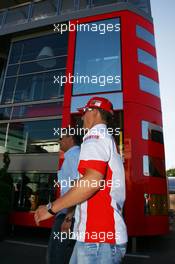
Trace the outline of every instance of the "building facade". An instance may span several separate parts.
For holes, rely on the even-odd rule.
[[[89,98],[95,95],[100,95],[110,99],[114,105],[116,125],[119,129],[118,146],[124,162],[126,174],[127,196],[124,214],[130,236],[165,234],[168,230],[167,179],[166,181],[161,107],[154,32],[149,0],[70,0],[64,1],[58,0],[29,2],[19,1],[16,7],[16,1],[8,1],[0,4],[0,148],[0,156],[6,150],[10,152],[11,162],[9,170],[13,177],[16,190],[14,206],[15,211],[12,217],[12,223],[19,224],[34,225],[33,219],[28,212],[35,209],[35,205],[47,202],[54,198],[55,192],[53,183],[58,167],[59,137],[58,132],[60,128],[71,124],[75,125],[78,118],[77,107],[81,107]]]

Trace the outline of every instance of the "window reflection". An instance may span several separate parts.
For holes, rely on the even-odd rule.
[[[12,119],[25,118],[39,117],[50,116],[55,116],[62,115],[62,102],[58,102],[60,103],[41,104],[37,105],[33,105],[17,106],[13,108],[13,110]]]
[[[155,157],[152,157],[144,155],[143,158],[143,174],[146,176],[162,177],[166,177],[165,168],[165,161],[163,159]]]
[[[19,74],[21,75],[22,74],[38,72],[54,69],[65,68],[66,64],[66,56],[61,56],[63,57],[49,59],[36,61],[35,62],[27,63],[21,63],[20,66]]]
[[[9,78],[7,79],[6,79],[3,91],[1,102],[2,104],[6,103],[4,104],[12,103],[13,99],[13,94],[14,92],[16,79],[14,78]]]
[[[63,34],[51,34],[25,40],[16,42],[15,41],[12,45],[9,64],[16,63],[17,63],[21,61],[31,61],[39,59],[46,59],[67,54],[67,43],[68,33],[66,32]]]
[[[63,96],[64,92],[64,87],[61,87],[60,83],[54,83],[54,76],[65,75],[66,62],[67,58],[67,41],[68,33],[66,32],[63,34],[52,34],[39,37],[16,42],[12,43],[9,64],[7,68],[7,72],[2,94],[2,100],[1,102],[5,104],[10,103],[27,101],[44,100],[54,99]]]
[[[57,71],[55,72],[50,72],[32,75],[22,76],[18,78],[18,81],[16,87],[14,99],[14,102],[34,101],[38,100],[55,99],[61,96],[63,96],[63,92],[62,88],[60,84],[54,84],[54,75],[58,76],[59,75],[63,75],[65,71]]]
[[[0,120],[6,120],[10,119],[11,109],[13,108],[9,107],[5,107],[7,108],[0,108]]]
[[[83,0],[79,1],[79,8],[81,9],[89,7],[90,3],[90,1],[88,0]]]
[[[75,4],[74,6],[75,2],[74,0],[65,0],[67,1],[62,0],[61,12],[64,13],[70,12],[69,13],[73,11],[74,9],[75,11]]]
[[[55,200],[56,193],[56,189],[54,187],[54,180],[56,180],[56,173],[48,173],[50,174],[44,173],[36,173],[25,172],[21,173],[15,173],[11,174],[12,178],[13,178],[14,192],[13,206],[15,210],[20,211],[35,211],[38,206],[43,204],[47,204],[50,200],[51,201]]]
[[[17,65],[9,66],[6,74],[8,76],[16,76],[18,74],[19,64],[15,64]]]
[[[0,153],[4,153],[5,151],[6,138],[7,124],[1,124],[0,127]]]
[[[142,27],[138,25],[137,25],[136,29],[137,35],[138,37],[144,40],[150,44],[155,47],[155,42],[154,35],[149,32],[149,31]]]
[[[159,126],[152,123],[146,121],[142,121],[142,138],[148,140],[150,140],[163,144],[163,132],[162,127]]]
[[[156,58],[147,52],[141,49],[138,49],[138,61],[141,63],[145,64],[150,67],[157,71],[158,70],[157,67],[157,62]]]
[[[98,6],[101,5],[99,6],[109,4],[116,3],[119,1],[117,0],[93,0],[93,4],[94,6]],[[123,0],[120,0],[121,3]]]
[[[142,75],[140,75],[139,78],[140,85],[140,89],[155,96],[160,97],[159,85],[160,84],[151,79]]]
[[[75,64],[74,75],[76,78],[73,87],[73,94],[86,94],[105,91],[114,91],[121,90],[121,67],[120,34],[120,20],[117,18],[113,19],[110,19],[87,24],[86,28],[78,31],[77,34],[76,47]],[[88,30],[87,26],[95,28],[95,30]],[[106,29],[110,27],[109,31]],[[110,79],[108,78],[110,75]]]
[[[169,193],[174,194],[175,194],[175,177],[168,177],[168,189]]]
[[[37,2],[33,4],[33,9],[32,20],[38,20],[46,18],[50,16],[56,15],[57,7],[57,5],[58,1],[56,0],[45,0],[43,1]]]
[[[119,110],[123,109],[123,97],[122,93],[111,93],[109,94],[98,94],[99,97],[103,97],[106,98],[112,102],[114,110]],[[93,95],[85,95],[83,96],[73,96],[71,102],[71,113],[75,113],[78,112],[77,108],[80,108],[84,106],[92,96]]]
[[[167,195],[155,194],[151,194],[145,193],[144,196],[144,211],[145,215],[153,216],[158,215],[168,215],[168,206]]]
[[[11,152],[12,153],[41,153],[54,152],[58,152],[59,148],[58,141],[58,135],[54,135],[54,128],[58,128],[61,127],[61,120],[46,120],[42,121],[23,122],[15,123],[10,123],[8,135],[7,146],[7,150]]]
[[[0,28],[1,28],[4,15],[4,12],[0,12]]]
[[[139,9],[145,12],[150,14],[151,15],[150,0],[126,0],[129,2],[134,5]]]
[[[27,6],[17,7],[19,8],[14,8],[10,10],[8,10],[6,20],[5,18],[5,22],[4,26],[14,25],[19,24],[26,23],[28,20],[29,5],[25,5]]]
[[[12,43],[11,51],[10,55],[9,64],[19,63],[21,58],[22,53],[23,45],[24,42],[22,41],[18,41],[20,42],[16,42]]]

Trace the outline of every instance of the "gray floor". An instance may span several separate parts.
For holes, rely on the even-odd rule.
[[[20,229],[17,229],[12,236],[7,237],[7,239],[0,243],[0,264],[45,264],[46,262],[47,243],[48,243],[49,232],[45,230]],[[137,252],[132,254],[131,249],[131,242],[129,243],[128,250],[127,254],[124,261],[125,264],[162,264],[175,264],[175,231],[171,231],[168,235],[165,236],[155,237],[139,238],[137,242]],[[59,263],[55,264],[61,264],[61,259]]]

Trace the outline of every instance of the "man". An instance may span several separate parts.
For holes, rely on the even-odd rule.
[[[62,241],[58,239],[59,235],[62,231],[66,232],[73,227],[73,219],[74,209],[70,210],[64,209],[56,215],[55,221],[52,229],[49,241],[48,250],[48,263],[51,264],[59,263],[60,259],[62,260],[62,264],[68,264],[72,253],[75,242],[75,240],[63,239]],[[79,138],[75,135],[70,135],[71,129],[66,128],[62,131],[64,135],[60,138],[60,148],[64,153],[64,161],[62,165],[61,169],[58,173],[58,181],[60,185],[61,193],[62,197],[69,189],[70,182],[78,178],[78,165],[80,150],[79,143]]]
[[[122,217],[122,210],[125,197],[125,182],[123,165],[120,157],[117,151],[116,144],[111,134],[110,136],[107,129],[108,121],[112,118],[113,112],[113,108],[111,102],[105,98],[95,97],[88,102],[84,108],[78,109],[83,115],[83,127],[89,130],[84,137],[81,147],[80,157],[78,169],[80,174],[80,178],[77,182],[76,186],[70,189],[62,198],[58,199],[52,203],[52,211],[57,212],[66,207],[70,207],[76,205],[74,234],[76,232],[77,240],[70,262],[72,264],[89,264],[93,263],[102,264],[107,264],[120,263],[126,251],[127,236],[126,227]],[[35,220],[37,224],[43,220],[52,217],[47,210],[46,206],[42,206],[35,212]]]

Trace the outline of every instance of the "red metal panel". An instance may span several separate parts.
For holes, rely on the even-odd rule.
[[[68,82],[66,82],[64,89],[64,97],[63,112],[62,127],[66,127],[70,124],[71,120],[70,108],[71,104],[72,86],[72,84]],[[75,31],[71,31],[70,33],[69,31],[68,48],[68,52],[66,68],[66,75],[68,78],[68,76],[73,74],[74,57],[75,43],[76,33]],[[74,21],[70,22],[73,23],[74,23]]]
[[[121,17],[122,70],[122,73],[124,101],[124,132],[125,154],[126,183],[127,185],[127,196],[125,210],[125,217],[129,235],[137,236],[138,235],[145,235],[162,234],[168,232],[168,218],[165,216],[153,216],[149,217],[144,215],[144,193],[162,194],[166,194],[167,190],[166,184],[166,180],[158,178],[145,176],[143,174],[143,155],[149,154],[150,156],[157,157],[164,157],[164,148],[161,144],[143,140],[141,134],[141,121],[145,120],[162,126],[161,110],[161,106],[159,98],[143,91],[139,90],[139,74],[142,74],[158,82],[158,73],[144,64],[138,63],[137,53],[137,49],[141,48],[153,55],[156,56],[155,48],[150,45],[150,44],[136,37],[136,25],[140,25],[152,33],[154,33],[153,25],[148,21],[140,16],[128,11],[123,11],[77,19],[70,23],[85,23],[116,17]],[[70,123],[70,112],[69,112],[71,101],[71,85],[67,84],[65,88],[65,97],[63,123],[64,125]],[[68,58],[68,68],[67,73],[73,73],[74,56],[75,48],[75,32],[70,32]]]
[[[24,226],[37,227],[35,222],[34,219],[34,212],[18,212],[14,211],[16,212],[12,212],[10,216],[10,223],[15,225]],[[54,218],[52,218],[45,221],[41,222],[39,227],[47,228],[51,228],[53,224],[54,220]]]
[[[147,155],[155,157],[159,157],[164,159],[164,148],[161,144],[148,141],[142,139],[141,131],[141,121],[145,120],[162,126],[161,106],[159,98],[143,91],[139,90],[139,74],[142,74],[158,82],[158,76],[157,72],[138,62],[137,55],[137,51],[138,47],[145,50],[155,56],[155,51],[152,46],[143,41],[139,40],[136,35],[136,25],[140,25],[149,31],[153,33],[153,26],[143,18],[131,13],[122,18],[122,56],[123,60],[124,108],[124,129],[125,151],[125,164],[127,188],[127,196],[125,208],[125,213],[128,230],[129,235],[137,236],[138,235],[149,235],[162,234],[168,231],[168,216],[144,216],[144,193],[163,194],[167,194],[166,179],[147,176],[143,176],[143,155]]]

